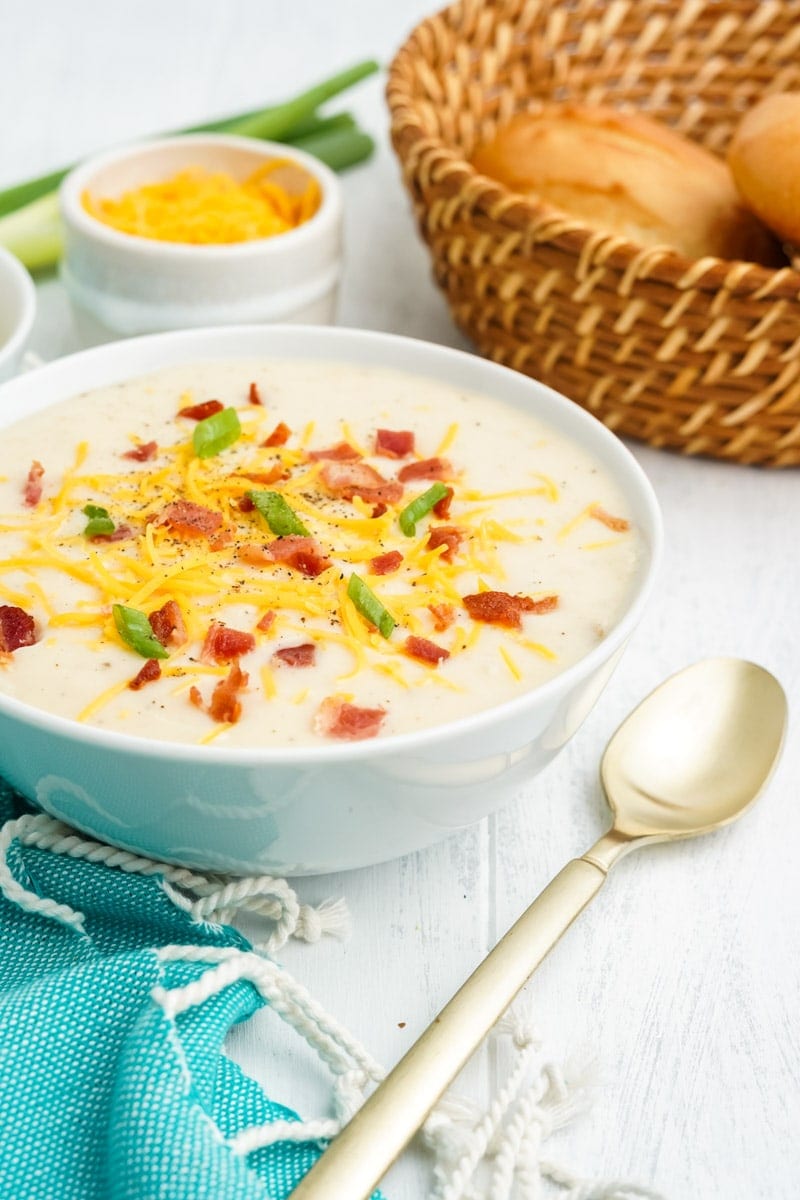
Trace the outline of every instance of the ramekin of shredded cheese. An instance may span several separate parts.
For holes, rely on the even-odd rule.
[[[84,342],[89,344],[122,335],[245,322],[332,322],[341,264],[342,202],[337,176],[316,159],[291,147],[224,135],[190,135],[136,145],[91,159],[69,175],[61,188],[61,208],[65,230],[65,252],[62,271]]]

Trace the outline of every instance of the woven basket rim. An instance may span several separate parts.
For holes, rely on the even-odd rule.
[[[405,79],[405,60],[415,55],[414,45],[421,32],[461,6],[456,2],[418,24],[393,57],[387,72],[386,98],[391,117],[392,141],[402,163],[414,152],[427,155],[432,180],[455,197],[468,183],[474,204],[490,219],[514,229],[541,230],[539,237],[581,257],[588,254],[595,263],[599,258],[631,276],[631,282],[645,278],[671,286],[688,287],[713,293],[723,288],[731,294],[800,299],[800,270],[788,265],[772,269],[757,263],[711,256],[695,260],[668,246],[644,246],[620,235],[584,223],[543,200],[516,191],[476,170],[473,165],[446,141],[425,131]]]

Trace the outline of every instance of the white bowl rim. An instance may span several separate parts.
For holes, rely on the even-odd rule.
[[[587,411],[549,387],[504,366],[462,350],[397,334],[334,326],[271,324],[171,331],[108,343],[61,358],[0,386],[0,430],[18,419],[3,421],[3,392],[27,389],[43,379],[92,360],[123,358],[181,342],[194,347],[193,362],[203,362],[203,350],[246,337],[274,339],[276,343],[303,337],[357,348],[359,342],[374,346],[390,344],[428,360],[456,360],[490,379],[512,376],[548,398],[551,405],[566,406],[563,411],[613,453],[640,495],[642,524],[650,526],[649,560],[622,616],[598,646],[551,679],[511,699],[469,715],[418,730],[359,741],[331,742],[317,746],[225,748],[158,740],[87,725],[47,712],[0,692],[0,711],[57,736],[127,756],[204,764],[260,767],[303,764],[309,766],[346,761],[358,761],[407,752],[458,735],[473,735],[522,713],[525,708],[558,701],[581,677],[587,676],[622,648],[639,621],[657,576],[662,554],[663,522],[653,487],[637,460],[620,439]],[[338,356],[334,346],[327,361],[358,362],[357,357]],[[276,351],[266,351],[278,360],[299,356]],[[162,361],[160,367],[152,363],[143,367],[142,375],[165,367]],[[121,381],[137,378],[128,371],[115,378]],[[82,393],[71,390],[51,403]],[[420,369],[406,368],[413,374],[425,375],[424,364]],[[487,388],[477,381],[474,390],[486,392]]]
[[[188,260],[221,264],[228,260],[251,256],[255,254],[267,256],[294,251],[301,253],[305,244],[326,232],[340,217],[342,208],[341,187],[335,173],[317,158],[288,144],[229,134],[193,133],[132,143],[86,159],[66,176],[58,190],[63,219],[86,237],[112,248],[169,261]],[[188,144],[203,145],[241,149],[267,161],[276,158],[291,159],[317,180],[321,189],[321,205],[310,218],[295,228],[273,236],[232,243],[200,245],[162,241],[122,232],[100,221],[87,212],[80,199],[96,173],[131,158],[154,151],[183,147]]]
[[[9,273],[17,287],[22,300],[12,332],[8,339],[0,345],[0,366],[14,358],[24,346],[31,332],[36,314],[36,290],[34,282],[30,274],[17,257],[0,245],[0,276],[4,270]]]

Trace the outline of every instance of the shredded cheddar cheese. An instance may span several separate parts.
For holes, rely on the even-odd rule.
[[[312,217],[319,206],[321,196],[318,181],[291,161],[277,159],[266,163],[241,182],[224,172],[210,172],[198,166],[182,170],[168,179],[142,185],[115,198],[95,196],[87,191],[82,198],[83,206],[91,216],[122,233],[165,242],[200,245],[229,244],[271,237],[294,229]],[[276,177],[283,171],[289,178],[289,182],[279,183]]]
[[[518,681],[522,679],[522,673],[506,647],[502,646],[499,649],[500,654],[513,677]]]

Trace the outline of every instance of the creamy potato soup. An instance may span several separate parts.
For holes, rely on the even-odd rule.
[[[0,690],[33,706],[95,726],[156,739],[237,747],[311,745],[407,732],[449,721],[509,700],[547,681],[591,650],[619,618],[629,599],[642,546],[621,491],[584,452],[527,413],[419,376],[355,365],[247,360],[176,367],[64,401],[3,431],[0,459]]]

